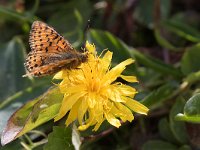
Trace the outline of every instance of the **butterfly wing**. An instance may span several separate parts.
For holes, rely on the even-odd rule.
[[[51,27],[44,23],[40,21],[36,21],[32,24],[32,28],[30,33],[29,42],[30,46],[32,50],[32,51],[40,53],[45,53],[49,52],[51,53],[66,52],[72,50],[73,50],[73,48],[70,43],[66,40],[60,35]]]
[[[62,56],[63,55],[52,53],[45,53],[47,54],[40,53],[36,53],[30,52],[26,60],[25,66],[27,70],[30,73],[28,73],[22,77],[25,77],[29,75],[32,75],[38,77],[54,74],[55,73],[62,69],[62,68],[68,64],[70,64],[76,61],[76,57],[72,57],[67,59],[63,59]]]
[[[40,76],[44,76],[50,74],[52,74],[58,71],[65,65],[70,63],[76,59],[77,58],[70,57],[72,58],[65,59],[65,58],[61,56],[66,53],[75,53],[75,51],[69,42],[67,41],[60,35],[51,27],[44,23],[40,21],[36,21],[32,24],[32,28],[30,33],[29,42],[31,49],[31,51],[26,58],[25,67],[29,73],[25,76],[29,75]]]

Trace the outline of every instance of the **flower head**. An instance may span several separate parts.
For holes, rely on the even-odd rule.
[[[108,51],[101,58],[96,56],[96,51],[95,46],[90,44],[87,41],[86,47],[89,52],[88,57],[88,62],[81,64],[80,69],[68,70],[63,70],[58,73],[53,77],[56,79],[63,79],[59,84],[60,91],[64,94],[64,96],[59,113],[55,118],[55,122],[65,116],[68,111],[69,113],[66,122],[67,127],[71,123],[77,119],[80,125],[78,128],[80,130],[84,130],[91,126],[95,126],[94,128],[95,132],[99,128],[103,121],[107,120],[112,126],[118,127],[121,125],[120,120],[124,121],[129,121],[131,122],[134,118],[132,111],[146,115],[149,109],[137,101],[133,99],[137,92],[135,88],[115,81],[119,77],[129,82],[137,82],[136,76],[127,76],[120,74],[125,70],[126,66],[131,64],[135,61],[132,59],[127,59],[111,69],[110,69],[112,57],[112,52]]]

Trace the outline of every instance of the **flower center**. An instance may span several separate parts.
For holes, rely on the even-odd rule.
[[[100,81],[97,77],[96,80],[93,76],[90,81],[90,83],[88,83],[88,91],[92,92],[99,93],[101,84],[100,85]]]

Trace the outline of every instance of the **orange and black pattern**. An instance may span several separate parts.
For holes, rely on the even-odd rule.
[[[26,59],[25,66],[28,72],[25,76],[31,75],[34,76],[43,76],[50,75],[57,72],[62,69],[71,69],[75,68],[83,62],[87,61],[87,53],[82,53],[78,52],[73,48],[71,44],[60,35],[51,27],[50,27],[46,24],[40,21],[36,21],[32,24],[32,28],[30,32],[29,42],[31,49],[31,50]]]

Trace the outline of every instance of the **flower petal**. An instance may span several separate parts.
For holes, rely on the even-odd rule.
[[[90,126],[92,125],[94,118],[95,114],[94,116],[95,113],[94,110],[90,109],[89,112],[89,117],[86,121],[87,123],[78,127],[78,130],[82,130],[81,131],[85,130]]]
[[[106,84],[110,84],[117,79],[126,67],[126,66],[131,64],[135,61],[132,59],[128,59],[124,61],[119,64],[113,68],[108,72],[107,73],[104,77],[102,81],[102,82]]]
[[[121,103],[117,103],[115,104],[118,110],[119,110],[124,114],[121,116],[120,117],[124,123],[127,119],[130,123],[134,118],[134,117],[132,113],[129,108],[128,108],[122,104]]]
[[[80,125],[81,123],[82,125],[82,121],[85,114],[88,108],[88,106],[87,101],[85,97],[84,96],[81,100],[81,102],[80,106],[76,111],[78,110],[78,117],[77,117]]]
[[[86,91],[84,90],[86,89],[84,85],[79,85],[81,84],[74,86],[70,86],[63,84],[59,86],[60,88],[61,93],[68,93],[69,94],[78,93],[82,91]]]
[[[83,93],[77,93],[72,95],[64,96],[64,99],[63,99],[61,107],[58,114],[54,119],[54,121],[56,121],[60,119],[65,116],[65,114],[69,111],[79,98],[83,96],[84,94],[85,96],[85,92],[81,92]]]
[[[125,105],[126,105],[135,112],[142,114],[147,115],[147,114],[149,110],[148,108],[139,102],[130,98],[126,97],[123,98],[126,100]]]
[[[93,130],[93,131],[97,131],[102,123],[105,119],[103,117],[102,119],[98,119],[98,121]]]
[[[106,112],[104,113],[106,118],[110,124],[118,128],[122,125],[121,124],[119,120],[115,118],[116,117],[112,114],[108,112]]]
[[[94,108],[94,107],[96,104],[96,97],[95,93],[91,92],[89,93],[88,94],[87,99],[88,105],[90,108]]]
[[[101,60],[104,73],[105,74],[107,70],[108,70],[111,63],[113,53],[109,51],[107,51]]]
[[[94,44],[90,44],[87,40],[86,42],[86,46],[85,46],[87,50],[93,54],[97,53],[96,52],[96,49]]]
[[[62,79],[63,77],[63,70],[60,71],[54,75],[53,79]]]
[[[116,84],[114,85],[118,87],[116,88],[120,91],[120,95],[123,96],[128,96],[133,98],[137,92],[136,89],[130,86],[122,84],[120,85],[116,85]]]
[[[101,94],[104,95],[110,99],[111,100],[115,102],[126,102],[122,99],[121,98],[121,94],[117,87],[116,87],[112,85],[110,85],[109,88],[108,87],[105,91],[104,89],[104,93]]]
[[[71,123],[77,119],[78,113],[77,111],[81,103],[81,100],[78,100],[72,107],[69,114],[65,123],[67,127],[70,123]]]
[[[117,127],[121,126],[120,120],[124,121],[132,121],[134,117],[131,110],[144,114],[147,114],[148,108],[136,101],[132,99],[137,92],[135,88],[123,84],[119,82],[118,83],[114,82],[119,77],[129,82],[137,82],[136,76],[126,76],[121,74],[127,66],[135,61],[132,59],[128,59],[120,63],[110,70],[111,63],[113,52],[108,51],[102,56],[97,56],[96,51],[95,45],[89,44],[89,42],[86,42],[86,48],[88,51],[88,59],[87,63],[82,63],[79,67],[82,69],[63,70],[55,75],[53,79],[62,79],[59,85],[60,91],[64,94],[64,98],[59,112],[55,118],[55,122],[65,116],[68,111],[70,111],[66,121],[66,125],[68,125],[72,122],[77,119],[80,125],[78,128],[80,130],[84,130],[91,126],[94,126],[94,131],[98,130],[103,121],[106,120],[112,125]]]
[[[121,78],[128,82],[138,82],[137,78],[134,76],[130,76],[120,75]]]

